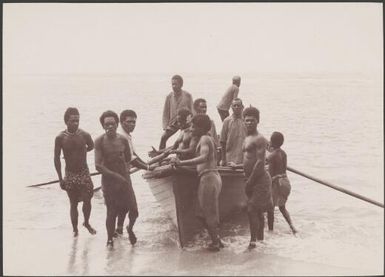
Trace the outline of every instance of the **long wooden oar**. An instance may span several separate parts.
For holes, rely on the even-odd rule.
[[[59,180],[53,180],[53,181],[42,183],[26,186],[29,187],[38,187],[52,184],[57,183],[59,183]],[[134,173],[140,170],[138,168],[134,168],[130,170],[130,174]],[[96,172],[92,173],[89,175],[92,176],[100,175],[102,173]]]
[[[290,167],[287,167],[287,170],[314,181],[334,189],[344,193],[352,196],[370,203],[380,207],[384,208],[384,204],[378,202],[374,200],[370,199],[366,197],[350,191],[340,187],[314,177],[299,171]]]

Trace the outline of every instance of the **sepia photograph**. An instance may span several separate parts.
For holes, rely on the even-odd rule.
[[[384,276],[384,125],[383,2],[333,2],[164,3],[2,3],[3,190],[3,276],[235,276]]]

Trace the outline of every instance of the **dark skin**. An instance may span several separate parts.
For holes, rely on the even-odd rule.
[[[250,198],[252,194],[252,186],[255,180],[264,173],[265,153],[267,145],[267,142],[265,138],[258,134],[257,127],[259,122],[255,116],[246,116],[244,120],[247,130],[247,136],[244,141],[243,150],[244,154],[243,163],[245,175],[247,177],[246,186],[246,195]],[[255,246],[256,239],[263,240],[263,234],[264,222],[263,211],[258,210],[256,211],[248,211],[251,239],[249,249],[254,248]]]
[[[78,173],[87,166],[86,156],[89,151],[93,150],[94,146],[93,140],[89,134],[80,130],[79,135],[67,136],[63,132],[57,136],[55,140],[54,159],[55,168],[57,172],[61,188],[65,190],[65,182],[62,175],[61,166],[60,155],[63,150],[65,162],[66,170],[73,173]],[[77,207],[78,203],[77,199],[72,199],[70,196],[70,214],[74,237],[78,236],[78,212]],[[84,217],[84,221],[83,226],[92,234],[96,234],[96,232],[91,226],[89,222],[91,211],[91,199],[83,200],[83,205],[82,209]],[[78,131],[79,121],[79,115],[70,115],[66,123],[68,132],[74,134]]]
[[[136,126],[136,122],[137,118],[133,116],[127,116],[121,121],[121,125],[124,131],[128,134],[129,134],[134,131],[134,130]],[[126,214],[127,213],[123,212],[118,214],[117,227],[115,231],[115,236],[122,235],[123,233],[123,227]],[[149,167],[150,163],[148,163],[144,162],[134,151],[134,154],[137,158],[130,163],[132,165],[135,167],[146,170],[149,169],[153,169]],[[131,220],[127,228],[128,231],[133,229],[133,220]]]
[[[130,153],[128,141],[120,135],[118,136],[116,131],[118,124],[113,116],[104,118],[103,126],[106,136],[104,148],[102,150],[101,140],[96,140],[95,159],[95,166],[97,171],[100,172],[107,181],[102,185],[111,186],[115,189],[120,189],[123,185],[129,185],[128,176],[126,170],[126,162],[130,160]],[[107,205],[107,209],[106,226],[108,238],[106,246],[113,247],[113,237],[115,230],[116,218],[121,211],[117,210],[114,206]],[[137,216],[130,218],[130,224],[131,228],[129,231],[131,232]]]
[[[168,153],[172,154],[176,153],[181,160],[193,157],[195,153],[197,143],[199,142],[199,138],[198,137],[193,135],[191,128],[190,117],[188,118],[184,118],[179,115],[177,117],[177,122],[180,127],[180,129],[184,131],[181,135],[175,142],[170,151],[165,152]]]
[[[281,174],[286,174],[287,162],[287,158],[286,154],[280,147],[273,142],[270,142],[270,147],[271,153],[267,159],[269,172],[272,177]],[[280,205],[279,209],[294,234],[298,233],[293,225],[288,211],[284,205]],[[268,220],[269,230],[273,231],[274,219],[274,210],[268,212]]]

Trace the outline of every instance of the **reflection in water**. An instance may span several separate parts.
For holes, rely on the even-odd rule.
[[[73,241],[71,247],[67,269],[68,272],[72,274],[75,274],[76,272],[76,260],[78,244],[79,238],[77,237],[72,239],[74,240]]]

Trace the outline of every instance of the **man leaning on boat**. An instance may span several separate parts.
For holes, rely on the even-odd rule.
[[[205,228],[207,229],[212,241],[208,248],[211,251],[219,251],[223,246],[218,234],[219,216],[218,198],[222,187],[222,181],[217,168],[216,151],[213,139],[208,133],[211,127],[211,119],[206,115],[200,114],[193,117],[191,127],[193,135],[199,137],[199,141],[196,150],[196,157],[192,159],[182,161],[175,157],[171,159],[171,164],[175,166],[183,166],[196,165],[199,178],[198,195],[198,201],[199,209],[197,216],[202,222]]]

